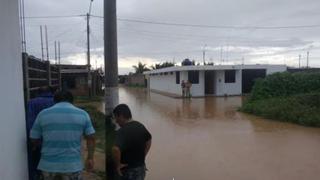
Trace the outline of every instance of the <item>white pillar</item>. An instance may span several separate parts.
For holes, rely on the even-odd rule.
[[[21,44],[21,40],[19,30],[19,13],[18,0],[0,0],[0,40],[0,100],[0,167],[0,180],[23,180],[27,179],[27,160],[26,139],[25,116],[24,106],[23,85],[22,65]]]

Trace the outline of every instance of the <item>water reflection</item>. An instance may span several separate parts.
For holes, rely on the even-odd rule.
[[[176,99],[149,92],[143,89],[132,89],[120,88],[120,102],[128,104],[131,108],[135,119],[145,124],[153,134],[153,146],[147,161],[149,170],[147,179],[156,180],[172,179],[181,180],[191,180],[195,179],[202,180],[222,179],[231,180],[235,179],[252,180],[283,180],[318,179],[318,173],[320,169],[320,157],[318,152],[320,148],[320,129],[308,128],[290,124],[272,121],[237,112],[237,108],[242,104],[242,97],[217,98],[213,97],[186,99]]]

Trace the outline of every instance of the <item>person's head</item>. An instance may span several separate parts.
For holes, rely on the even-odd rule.
[[[73,96],[71,92],[67,91],[57,91],[54,96],[54,101],[55,103],[66,102],[73,103]]]
[[[37,92],[37,94],[41,96],[41,95],[49,93],[54,93],[54,91],[53,87],[49,86],[43,86],[39,88]]]
[[[132,119],[132,115],[129,107],[127,107],[129,106],[125,104],[121,104],[119,105],[113,110],[113,114],[117,123],[121,127],[127,122],[131,119]]]
[[[182,79],[182,83],[185,83],[184,79],[183,81]]]

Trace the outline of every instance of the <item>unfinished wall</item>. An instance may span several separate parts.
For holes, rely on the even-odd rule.
[[[19,29],[18,0],[0,0],[0,24],[1,22],[0,35],[1,39],[0,44],[1,63],[0,68],[0,81],[1,85],[0,92],[0,112],[1,116],[0,120],[1,124],[0,129],[0,180],[25,180],[27,176],[27,164],[26,133],[23,90],[22,58],[21,51],[21,43]]]

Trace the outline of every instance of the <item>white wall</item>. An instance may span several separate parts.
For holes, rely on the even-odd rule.
[[[176,84],[176,76],[175,71],[173,74],[163,75],[150,76],[150,89],[160,91],[177,95],[181,95],[182,91],[181,90],[181,86],[180,84]],[[180,73],[180,80],[182,81],[181,77],[182,73]]]
[[[218,70],[220,69],[209,69],[207,70],[215,71],[215,78],[214,76],[215,84],[214,91],[216,96],[233,95],[242,95],[242,67],[241,66],[237,67],[230,67],[229,70],[236,69],[236,83],[225,83],[225,69]],[[181,95],[181,84],[177,84],[176,83],[176,78],[175,71],[172,76],[169,71],[169,75],[162,75],[150,76],[150,89],[169,93],[177,95]],[[193,84],[191,89],[191,93],[193,97],[205,96],[205,70],[199,70],[199,84]],[[245,69],[267,69],[267,75],[277,72],[282,72],[286,71],[287,66],[271,65],[245,65]],[[188,81],[188,71],[184,70],[180,72],[180,83],[183,80]],[[200,67],[194,66],[194,68],[198,68]],[[215,66],[210,66],[212,68]]]
[[[23,98],[22,60],[21,60],[19,27],[18,0],[1,0],[0,3],[0,64],[0,82],[1,86],[0,91],[0,138],[0,180],[27,180],[27,167],[26,144],[26,136]]]
[[[221,71],[215,71],[215,86],[216,84],[215,90],[215,94],[216,96],[233,95],[241,95],[242,89],[242,71],[240,70],[236,70],[236,82],[234,83],[225,83],[225,71],[223,70],[219,70]]]
[[[181,71],[180,74],[180,83],[176,85],[176,76],[175,71],[172,75],[169,71],[168,75],[162,75],[150,76],[150,89],[152,90],[161,91],[167,93],[178,95],[182,95],[181,83],[183,79],[186,82],[188,79],[188,72],[186,71]],[[204,72],[200,70],[199,75],[199,84],[193,84],[190,91],[191,91],[192,96],[196,97],[197,96],[204,96]]]

